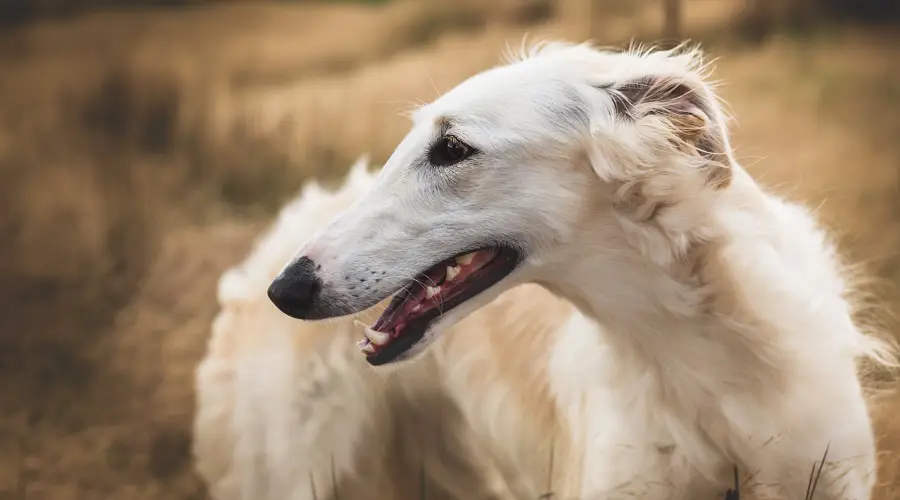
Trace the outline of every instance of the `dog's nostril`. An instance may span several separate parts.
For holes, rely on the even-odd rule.
[[[303,257],[291,264],[271,283],[267,291],[268,296],[272,303],[286,315],[299,319],[306,319],[310,312],[321,287],[321,282],[315,273],[315,263],[307,257]]]

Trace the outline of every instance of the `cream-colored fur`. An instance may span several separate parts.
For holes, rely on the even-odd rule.
[[[374,178],[361,158],[342,185],[331,193],[311,182],[296,199],[283,208],[277,220],[243,263],[223,273],[217,294],[221,309],[213,324],[207,353],[196,370],[197,407],[194,446],[196,467],[216,500],[321,499],[338,498],[399,500],[421,498],[423,469],[428,498],[536,498],[545,488],[574,482],[562,479],[568,471],[558,469],[551,478],[551,461],[568,452],[565,438],[553,439],[562,429],[551,399],[548,373],[551,342],[573,308],[534,284],[518,288],[455,327],[447,343],[432,355],[403,368],[402,373],[375,372],[364,362],[354,344],[359,334],[349,319],[305,323],[285,317],[265,297],[265,287],[301,243],[371,188]]]
[[[353,342],[358,335],[349,319],[320,322],[291,321],[270,305],[262,290],[296,245],[370,189],[374,178],[359,161],[346,182],[330,193],[311,183],[296,200],[287,205],[247,259],[223,275],[218,295],[222,309],[214,322],[208,351],[197,371],[197,411],[194,442],[197,466],[216,500],[333,498],[336,485],[339,498],[418,499],[422,488],[415,462],[425,456],[428,497],[531,499],[552,490],[558,498],[577,498],[580,490],[580,449],[568,436],[588,414],[604,415],[605,433],[615,437],[618,425],[635,426],[636,422],[617,420],[593,387],[603,378],[603,367],[613,365],[607,348],[587,334],[597,327],[537,285],[518,286],[459,324],[429,357],[388,375],[371,369],[359,356]],[[571,429],[560,418],[571,405],[583,412]],[[597,367],[577,360],[581,358],[603,360]],[[659,441],[659,450],[671,452],[671,444]]]
[[[385,443],[379,437],[387,411],[387,400],[379,394],[382,390],[381,378],[365,373],[355,357],[351,358],[352,332],[348,321],[317,324],[293,321],[276,312],[265,297],[266,282],[280,269],[279,260],[290,254],[296,241],[293,234],[310,234],[319,224],[365,191],[367,176],[358,168],[338,194],[325,194],[316,184],[307,185],[298,199],[283,208],[275,225],[243,263],[225,272],[219,281],[218,298],[221,310],[214,321],[207,354],[196,370],[197,407],[194,447],[198,470],[208,483],[212,494],[218,500],[240,499],[329,498],[333,475],[339,479],[355,472],[357,467],[378,467]],[[374,482],[383,472],[376,468],[370,476]],[[361,445],[371,451],[364,455],[357,452]]]
[[[287,267],[315,265],[316,294],[294,309],[296,315],[321,318],[355,313],[387,296],[431,265],[474,246],[492,243],[519,250],[523,263],[502,281],[433,321],[423,336],[399,361],[435,355],[448,390],[495,466],[520,495],[538,491],[540,460],[551,447],[559,453],[553,471],[567,471],[554,486],[561,498],[721,499],[736,466],[746,475],[744,497],[804,500],[811,468],[829,449],[815,500],[868,500],[875,475],[875,443],[856,365],[863,358],[893,364],[893,351],[854,324],[848,286],[834,247],[808,210],[762,190],[732,157],[724,115],[696,50],[606,52],[586,46],[549,44],[505,65],[476,75],[415,113],[412,127],[367,193],[301,247]],[[541,319],[554,308],[516,286],[535,282],[578,307],[561,322],[532,330],[533,318],[520,329],[512,323],[469,328],[467,321],[499,304],[515,313]],[[312,270],[279,274],[277,290],[307,289]],[[353,288],[372,272],[386,276],[382,281]],[[465,155],[439,149],[451,144],[465,144]]]

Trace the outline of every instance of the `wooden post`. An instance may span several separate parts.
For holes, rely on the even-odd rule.
[[[663,0],[664,6],[664,25],[663,36],[666,40],[676,42],[681,40],[681,23],[682,11],[681,0]]]
[[[744,22],[742,26],[746,33],[751,39],[759,41],[767,36],[772,29],[775,21],[771,2],[767,0],[745,0],[744,5]]]

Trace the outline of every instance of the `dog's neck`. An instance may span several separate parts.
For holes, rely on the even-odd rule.
[[[757,317],[740,303],[742,293],[768,293],[759,286],[779,286],[775,279],[769,285],[757,278],[752,292],[740,290],[740,278],[748,273],[747,269],[734,269],[735,261],[728,253],[734,248],[753,248],[757,232],[750,233],[712,219],[704,240],[692,245],[686,255],[666,263],[653,262],[641,249],[628,246],[626,233],[610,226],[587,224],[577,238],[577,245],[570,245],[544,285],[573,302],[584,314],[597,320],[604,335],[604,342],[613,348],[622,365],[635,367],[635,375],[644,376],[647,371],[657,371],[662,384],[675,387],[693,384],[700,391],[705,383],[727,384],[735,390],[747,390],[779,382],[784,354],[778,338],[764,338],[769,332],[753,331],[745,325],[766,324],[766,319]],[[740,187],[736,202],[755,226],[778,223],[767,213],[765,196],[748,177]]]

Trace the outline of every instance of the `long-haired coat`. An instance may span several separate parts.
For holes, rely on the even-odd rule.
[[[743,493],[758,498],[805,499],[811,467],[826,457],[814,499],[869,499],[875,472],[875,443],[855,363],[865,357],[890,365],[893,352],[854,324],[848,287],[833,246],[808,211],[763,191],[732,157],[723,113],[696,50],[604,52],[585,45],[547,44],[506,65],[478,74],[415,113],[412,128],[365,194],[301,246],[269,286],[268,296],[287,316],[314,321],[358,313],[394,297],[378,318],[358,330],[365,359],[376,366],[434,358],[443,385],[476,439],[461,438],[460,456],[484,457],[490,489],[502,478],[518,499],[538,492],[543,457],[553,454],[556,498],[718,498],[731,486],[734,467],[750,476]],[[517,314],[500,325],[474,322],[499,303]],[[517,316],[545,317],[555,319],[545,328],[510,328]],[[399,385],[416,376],[398,364]],[[479,334],[510,349],[492,350]]]

